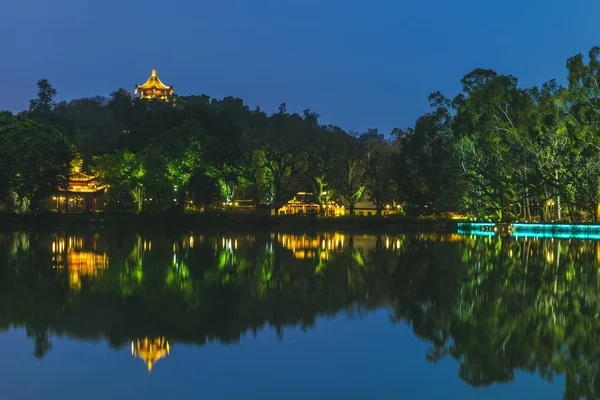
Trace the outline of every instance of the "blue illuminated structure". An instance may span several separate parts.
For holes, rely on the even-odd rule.
[[[583,233],[600,234],[600,225],[582,224],[537,224],[515,223],[511,225],[513,230],[516,232],[543,232],[566,233],[576,234],[579,233]]]
[[[461,222],[456,225],[460,229],[464,229],[469,231],[474,230],[480,230],[478,231],[487,230],[493,230],[493,229],[496,225],[497,224],[491,222],[487,223],[465,222]]]
[[[457,224],[459,234],[469,234],[481,236],[495,236],[497,231],[510,234],[515,237],[547,238],[568,239],[577,239],[600,240],[600,224],[577,224],[527,223],[499,224],[487,222],[462,222]]]
[[[600,233],[597,234],[593,233],[582,233],[560,232],[549,232],[531,231],[529,232],[513,232],[511,236],[518,238],[542,238],[565,239],[575,239],[596,240],[600,240]]]
[[[457,233],[461,235],[465,235],[481,236],[492,237],[496,235],[495,231],[491,231],[465,230],[459,229],[458,228]]]

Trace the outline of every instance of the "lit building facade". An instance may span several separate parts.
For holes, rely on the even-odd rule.
[[[68,185],[66,190],[60,190],[51,199],[48,208],[53,208],[60,212],[91,212],[103,207],[102,197],[104,194],[107,186],[99,184],[97,177],[81,172],[81,162],[77,161],[73,163]]]
[[[306,192],[298,192],[295,196],[276,212],[279,215],[298,214],[307,215],[312,215],[339,216],[344,215],[344,207],[339,205],[334,201],[329,201],[325,204],[322,205],[323,209],[322,213],[320,212],[321,206],[316,196],[312,193]]]
[[[158,78],[157,74],[156,69],[152,69],[151,75],[145,83],[141,85],[136,85],[134,92],[137,96],[138,93],[140,99],[148,99],[152,100],[154,99],[161,100],[167,102],[171,101],[174,95],[173,86],[168,86],[162,83],[162,81]]]

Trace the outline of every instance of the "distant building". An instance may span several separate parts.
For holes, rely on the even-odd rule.
[[[278,215],[301,214],[306,215],[310,214],[319,216],[321,207],[323,207],[323,212],[325,216],[339,216],[344,214],[344,207],[339,205],[334,201],[331,200],[325,204],[320,204],[317,197],[314,193],[306,192],[299,192],[276,212]]]
[[[158,77],[156,71],[156,69],[152,69],[152,73],[150,77],[143,85],[136,85],[134,93],[140,95],[140,99],[156,99],[168,102],[171,100],[173,95],[174,95],[173,86],[164,85]]]
[[[81,160],[77,160],[72,163],[67,190],[59,190],[48,202],[47,207],[58,211],[69,212],[84,212],[93,211],[102,208],[103,203],[99,204],[98,200],[102,198],[107,186],[99,184],[96,176],[89,175],[81,172]]]
[[[378,129],[369,129],[368,132],[361,135],[361,139],[370,144],[371,143],[385,143],[386,141],[384,134],[380,134],[378,133]]]

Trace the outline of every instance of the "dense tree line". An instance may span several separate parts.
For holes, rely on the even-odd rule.
[[[38,82],[39,92],[27,111],[15,116],[7,112],[0,113],[0,197],[12,197],[21,208],[36,209],[40,199],[66,184],[70,160],[80,155],[86,169],[98,174],[109,186],[109,209],[128,211],[182,209],[191,202],[206,209],[242,199],[277,210],[299,191],[314,192],[322,205],[334,199],[352,212],[359,201],[372,201],[380,214],[386,205],[402,205],[406,215],[415,216],[455,211],[481,218],[540,220],[597,220],[600,197],[600,47],[594,47],[586,59],[580,54],[567,60],[568,78],[564,87],[553,80],[532,88],[520,88],[516,77],[478,68],[461,79],[462,92],[451,99],[437,92],[429,96],[432,110],[418,119],[413,128],[393,130],[390,140],[380,141],[319,123],[319,115],[309,109],[300,114],[288,112],[284,103],[272,114],[246,106],[241,99],[229,97],[219,100],[204,95],[179,97],[176,104],[136,100],[122,88],[106,98],[98,97],[55,103],[56,90],[45,80]]]

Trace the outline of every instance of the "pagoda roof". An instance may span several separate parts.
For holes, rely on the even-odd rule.
[[[170,86],[164,85],[158,77],[156,73],[156,69],[152,69],[152,73],[149,79],[142,85],[136,85],[136,89],[141,90],[148,90],[152,89],[163,90],[172,90],[172,86]]]
[[[84,173],[76,169],[71,172],[71,173],[69,177],[69,181],[76,182],[88,182],[92,180],[96,179],[96,177]]]
[[[68,187],[64,190],[60,190],[72,193],[86,193],[91,194],[101,192],[108,186],[104,185],[99,185],[96,180],[97,180],[97,176],[89,175],[80,171],[80,166],[74,166],[69,176]]]

